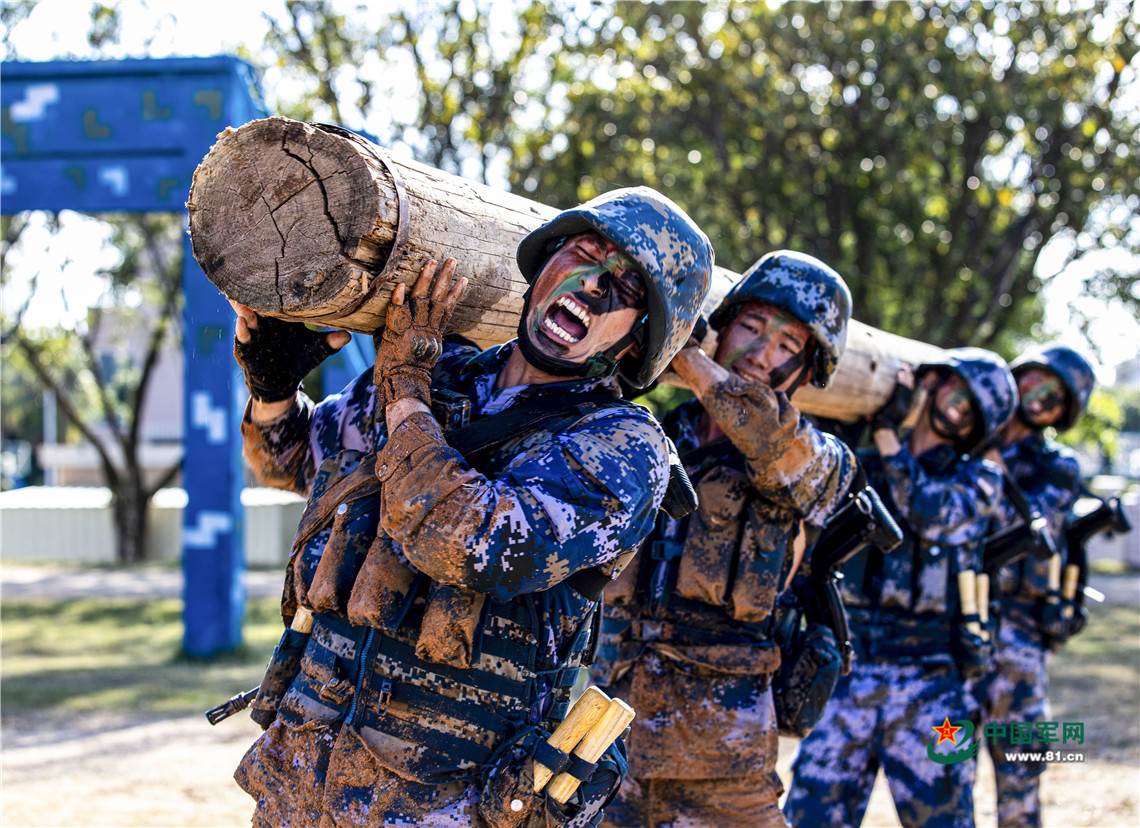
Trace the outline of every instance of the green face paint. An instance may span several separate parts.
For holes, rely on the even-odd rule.
[[[771,356],[786,354],[793,346],[796,352],[787,355],[782,361],[768,369],[768,384],[774,388],[780,387],[798,370],[803,367],[807,356],[807,345],[799,343],[801,338],[791,331],[792,326],[802,324],[795,318],[771,306],[763,306],[758,309],[744,310],[734,321],[734,326],[728,338],[729,351],[721,356],[720,365],[730,370],[734,364],[746,355],[755,354],[759,357],[756,362],[764,363],[763,356],[773,342],[777,342],[779,347]]]
[[[1065,398],[1065,392],[1060,381],[1054,377],[1049,377],[1032,387],[1021,395],[1022,406],[1028,406],[1036,402],[1039,411],[1044,412],[1064,404]]]
[[[640,276],[633,261],[620,251],[612,248],[602,261],[581,261],[573,266],[544,302],[536,307],[527,322],[528,330],[533,338],[537,335],[553,305],[564,295],[573,294],[576,301],[588,309],[591,321],[599,316],[628,308],[645,307],[646,293]],[[558,252],[555,256],[572,257],[579,260],[589,256],[587,252],[571,247]],[[595,292],[583,290],[583,286],[593,281],[601,289]]]

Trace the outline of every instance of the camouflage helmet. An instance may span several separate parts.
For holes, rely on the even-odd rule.
[[[941,373],[952,372],[961,377],[969,389],[978,421],[971,435],[959,443],[964,452],[972,451],[994,434],[1013,416],[1018,400],[1016,385],[1012,373],[1004,360],[994,352],[974,347],[963,347],[947,350],[941,360],[920,364],[916,370],[916,376],[920,378],[931,370]]]
[[[519,244],[516,257],[521,273],[531,284],[564,238],[592,230],[600,234],[636,263],[644,278],[648,302],[647,318],[640,362],[624,362],[617,367],[626,381],[639,389],[650,385],[685,344],[700,313],[710,285],[714,254],[710,241],[685,212],[671,200],[649,187],[630,187],[612,191],[559,214],[526,236]]]
[[[822,388],[826,386],[845,348],[852,304],[851,294],[842,277],[826,264],[812,256],[788,250],[780,250],[765,255],[752,266],[725,297],[710,317],[709,325],[719,331],[731,321],[740,306],[751,301],[767,302],[787,312],[807,326],[818,345],[814,355],[812,384]]]
[[[1010,365],[1015,379],[1019,379],[1023,373],[1032,368],[1043,368],[1055,374],[1061,382],[1067,393],[1065,412],[1056,425],[1059,430],[1069,429],[1080,419],[1086,408],[1095,383],[1095,375],[1089,363],[1073,349],[1061,344],[1052,344],[1027,351],[1015,359]]]

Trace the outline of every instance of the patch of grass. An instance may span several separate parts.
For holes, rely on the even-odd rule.
[[[0,689],[5,716],[48,709],[76,712],[100,711],[174,715],[199,713],[258,683],[282,629],[276,598],[250,599],[243,626],[244,644],[235,652],[208,659],[190,659],[182,653],[182,604],[176,599],[145,600],[115,599],[7,601],[0,609],[3,644],[3,665]]]
[[[1070,641],[1055,657],[1050,668],[1051,687],[1050,696],[1054,721],[1085,722],[1085,743],[1092,755],[1111,761],[1134,762],[1140,754],[1140,722],[1135,714],[1140,707],[1140,614],[1134,606],[1093,605],[1090,609],[1090,620],[1085,630]]]
[[[1137,569],[1126,561],[1109,559],[1097,559],[1089,562],[1089,567],[1091,571],[1101,574],[1116,575],[1134,573]]]

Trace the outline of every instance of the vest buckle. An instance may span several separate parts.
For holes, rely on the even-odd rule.
[[[378,711],[380,715],[384,715],[391,697],[392,685],[392,680],[386,678],[381,681],[379,689],[379,698]]]
[[[322,685],[318,691],[318,696],[323,700],[338,706],[346,703],[352,696],[354,692],[354,688],[351,682],[343,678],[333,678]]]

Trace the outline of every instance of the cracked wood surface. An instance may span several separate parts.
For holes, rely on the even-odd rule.
[[[526,286],[515,264],[514,251],[523,236],[556,213],[554,209],[405,160],[376,157],[383,149],[287,118],[269,118],[224,132],[196,171],[188,205],[194,253],[206,274],[225,295],[267,315],[295,321],[310,321],[370,334],[381,326],[389,295],[397,282],[413,279],[428,259],[454,255],[458,262],[457,275],[469,278],[469,288],[451,323],[453,330],[485,346],[513,338]],[[402,181],[408,202],[407,240],[389,265],[398,227],[398,193],[393,173]],[[388,263],[386,278],[377,278]]]
[[[370,334],[382,326],[388,299],[396,282],[414,280],[428,258],[456,257],[457,275],[469,278],[469,288],[452,318],[451,329],[485,347],[514,338],[526,288],[515,261],[515,248],[526,234],[556,214],[556,209],[407,160],[391,158],[383,149],[351,134],[275,116],[224,131],[197,169],[188,202],[193,250],[205,274],[225,295],[263,314],[293,321],[308,321]],[[937,358],[942,349],[852,322],[846,352],[827,390],[805,387],[796,392],[795,404],[807,413],[848,422],[872,413],[888,399],[899,367]],[[709,314],[741,275],[717,266],[705,310]],[[406,240],[398,246],[400,195],[394,175],[402,182],[407,213]],[[711,354],[715,349],[715,333],[702,344]],[[678,378],[666,375],[661,381],[676,383]]]

